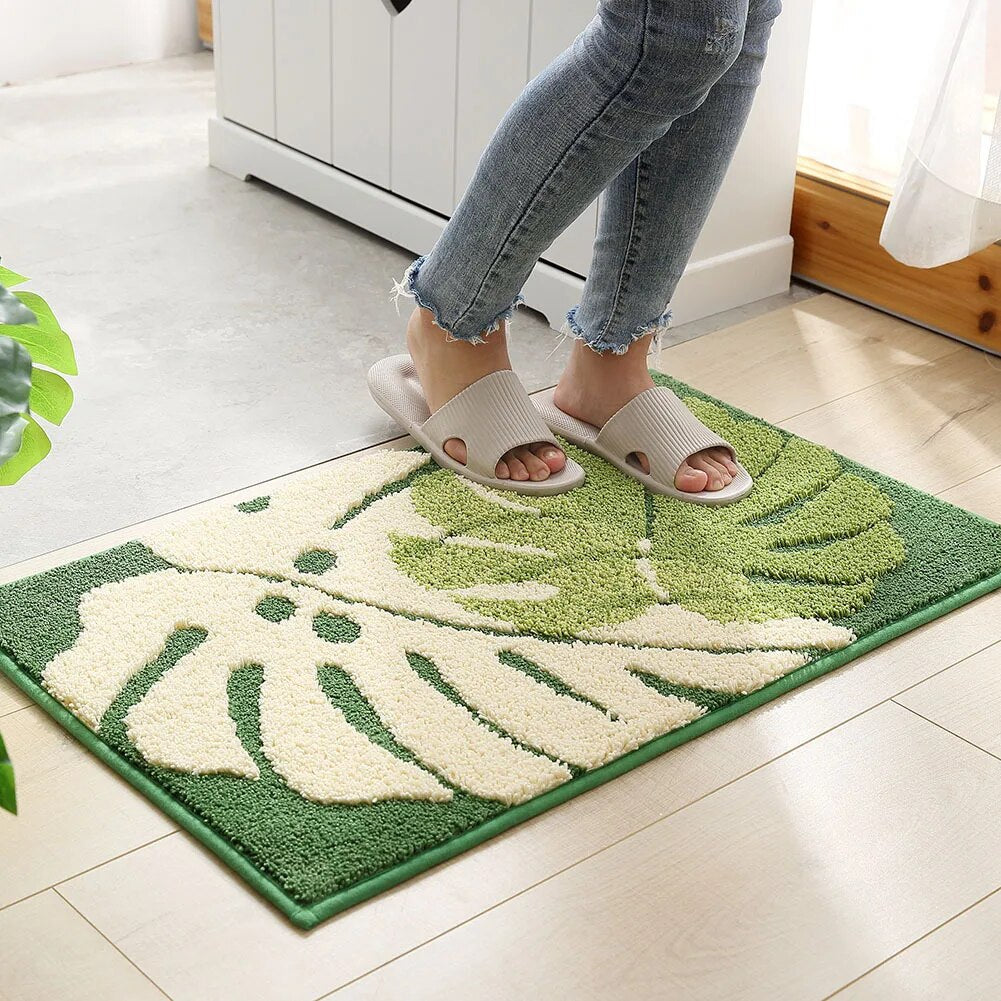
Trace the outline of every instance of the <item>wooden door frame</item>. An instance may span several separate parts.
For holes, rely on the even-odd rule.
[[[799,158],[790,231],[794,239],[793,276],[840,293],[1001,356],[1001,244],[996,244],[963,260],[931,269],[911,268],[895,260],[878,242],[891,192],[879,184],[869,182],[807,158]]]

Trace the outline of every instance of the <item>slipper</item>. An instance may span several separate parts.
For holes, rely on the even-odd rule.
[[[533,398],[542,417],[553,431],[574,444],[599,456],[640,482],[651,492],[669,495],[683,501],[707,505],[729,504],[747,495],[753,487],[753,479],[737,460],[735,451],[730,444],[704,426],[669,388],[657,386],[640,393],[614,414],[600,429],[560,410],[552,400],[552,389]],[[724,447],[729,450],[739,471],[730,484],[716,491],[687,492],[679,490],[673,485],[677,470],[686,459],[698,452],[711,447]],[[636,452],[645,453],[652,471],[647,475],[630,456]]]
[[[583,483],[585,475],[581,466],[568,457],[562,470],[541,481],[502,479],[494,475],[497,462],[509,449],[538,442],[548,442],[561,447],[540,416],[516,374],[509,370],[496,372],[479,379],[450,400],[432,415],[424,397],[412,360],[408,355],[397,355],[379,361],[368,371],[368,386],[375,401],[427,450],[438,464],[483,485],[526,495],[552,495],[565,492]],[[468,462],[463,465],[444,452],[443,444],[451,438],[461,439],[466,445]]]

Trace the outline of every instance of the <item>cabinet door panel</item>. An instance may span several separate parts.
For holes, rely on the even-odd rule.
[[[385,188],[390,188],[391,48],[391,18],[380,0],[332,0],[332,62],[333,164],[339,168]]]
[[[331,159],[331,0],[274,0],[276,137],[280,142],[329,163]]]
[[[454,206],[456,92],[458,0],[420,0],[392,19],[392,76],[391,187],[394,192],[444,214],[450,214]]]
[[[272,0],[218,0],[218,47],[220,90],[219,105],[222,116],[272,138],[275,134],[274,47]]]
[[[455,201],[459,202],[472,176],[481,154],[510,105],[518,97],[528,78],[530,0],[507,0],[502,5],[493,0],[459,0],[458,84],[456,116],[456,156]]]
[[[545,0],[533,4],[531,23],[531,58],[530,73],[534,77],[568,46],[595,14],[595,0]],[[586,275],[589,268],[597,224],[597,199],[557,238],[543,255],[543,259],[581,275]]]

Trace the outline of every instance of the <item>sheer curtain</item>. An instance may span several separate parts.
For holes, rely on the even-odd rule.
[[[880,243],[903,263],[926,268],[958,259],[1001,239],[1001,123],[998,112],[998,93],[1001,88],[1001,0],[826,0],[815,0],[801,136],[801,154],[894,190]]]
[[[1001,116],[998,111],[1001,70],[1001,0],[940,0],[944,13],[928,73],[880,239],[882,246],[903,263],[918,267],[932,267],[963,258],[1001,239]]]

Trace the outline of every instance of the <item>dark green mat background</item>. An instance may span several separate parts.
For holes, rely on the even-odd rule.
[[[132,543],[0,588],[0,669],[82,742],[224,860],[300,927],[309,928],[330,916],[691,739],[1001,585],[1001,527],[838,456],[843,468],[877,484],[894,502],[891,524],[905,541],[907,560],[881,579],[872,601],[855,615],[833,621],[853,629],[860,639],[845,649],[823,655],[749,696],[731,697],[715,692],[685,692],[710,710],[706,716],[513,809],[460,791],[448,805],[397,800],[357,806],[313,804],[286,787],[262,754],[256,726],[260,668],[244,668],[234,673],[229,684],[230,705],[241,739],[262,772],[258,782],[221,775],[190,775],[148,765],[125,738],[123,715],[176,660],[198,643],[203,634],[193,629],[174,633],[161,656],[131,680],[108,711],[98,734],[89,730],[44,691],[39,684],[41,671],[54,655],[72,645],[79,630],[78,597],[96,585],[170,566],[139,543]],[[320,672],[321,683],[357,726],[383,742],[387,734],[346,675],[334,668]],[[719,403],[739,419],[755,418],[682,384],[660,377],[678,392]],[[411,840],[393,844],[393,833],[406,828]]]

